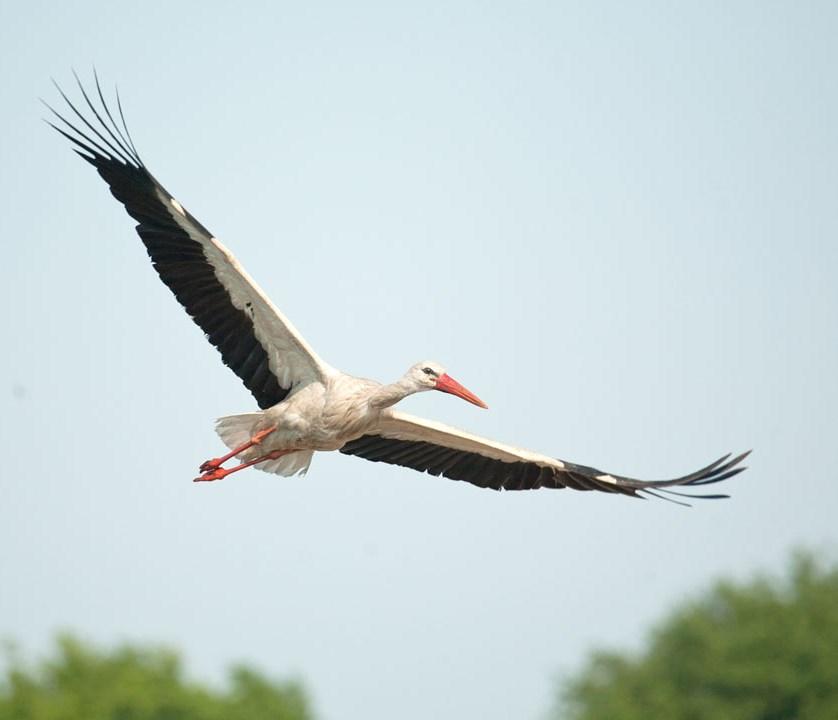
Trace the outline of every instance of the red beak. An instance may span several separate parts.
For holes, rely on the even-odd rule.
[[[444,392],[457,396],[484,409],[488,409],[488,406],[474,394],[448,375],[443,373],[436,381],[435,389]]]

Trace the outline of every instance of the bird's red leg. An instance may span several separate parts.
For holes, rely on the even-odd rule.
[[[265,461],[276,459],[285,455],[296,451],[294,448],[287,450],[281,450],[273,451],[248,462],[242,463],[232,468],[227,469],[216,467],[204,472],[202,475],[194,479],[193,482],[198,482],[220,480],[230,474],[247,468]]]
[[[224,456],[205,461],[198,469],[203,473],[209,472],[218,469],[221,465],[242,452],[256,445],[260,444],[265,437],[276,430],[277,426],[275,425],[255,433],[247,442],[232,450]]]

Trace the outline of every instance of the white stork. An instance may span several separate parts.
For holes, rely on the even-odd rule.
[[[126,125],[118,93],[116,97],[121,127],[109,110],[94,71],[99,106],[93,102],[76,75],[81,94],[93,117],[82,115],[56,83],[58,91],[80,123],[73,124],[47,105],[66,129],[48,123],[77,146],[74,150],[95,168],[137,224],[136,229],[160,277],[255,398],[261,411],[221,417],[215,426],[229,453],[203,463],[196,481],[218,480],[247,467],[288,476],[308,470],[314,451],[334,450],[376,462],[390,463],[492,489],[573,488],[631,495],[685,495],[669,489],[674,486],[702,487],[741,473],[746,452],[730,460],[729,454],[695,472],[671,480],[643,481],[617,475],[485,439],[436,422],[395,411],[392,407],[410,394],[430,390],[446,391],[483,408],[487,407],[478,397],[451,378],[439,364],[428,360],[414,365],[398,381],[386,385],[342,373],[324,362],[249,276],[232,254],[152,176],[137,152]],[[720,498],[727,495],[690,494],[685,497]],[[240,464],[225,468],[221,466],[236,457]]]

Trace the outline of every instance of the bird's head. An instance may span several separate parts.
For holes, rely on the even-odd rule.
[[[432,361],[423,361],[412,366],[408,371],[405,377],[416,387],[416,391],[436,390],[452,394],[482,408],[489,407],[474,394],[448,375],[441,365]]]

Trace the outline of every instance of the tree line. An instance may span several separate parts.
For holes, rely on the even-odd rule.
[[[611,651],[594,651],[576,674],[560,682],[552,720],[835,720],[838,716],[838,568],[825,568],[807,553],[796,554],[784,579],[757,578],[747,582],[722,581],[671,612],[649,633],[643,650],[636,654]],[[33,665],[9,652],[0,683],[0,720],[313,720],[312,705],[300,681],[272,679],[245,665],[233,667],[223,688],[213,687],[187,678],[179,655],[171,650],[127,645],[106,651],[67,635],[58,638],[51,656]]]

